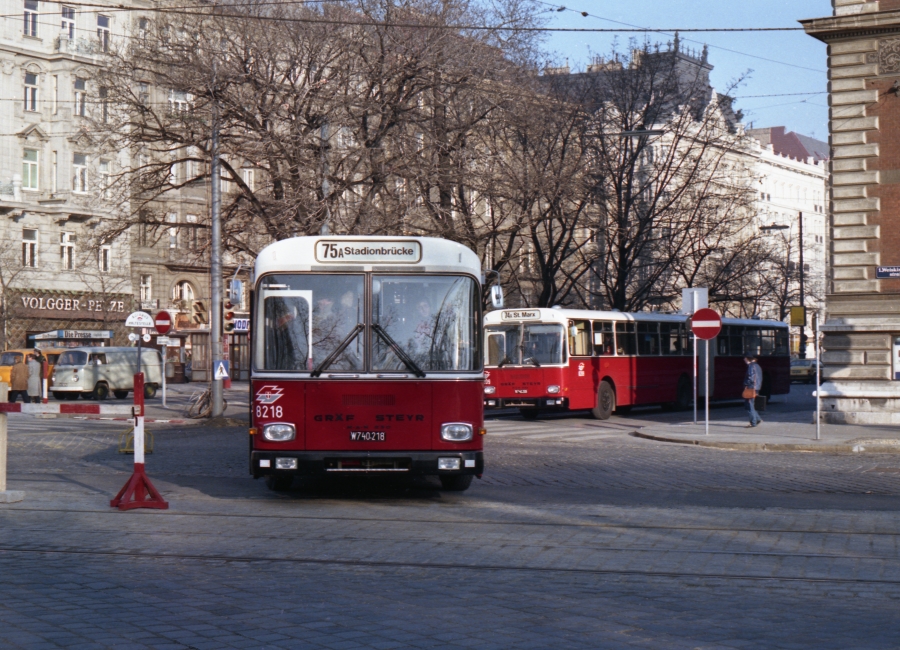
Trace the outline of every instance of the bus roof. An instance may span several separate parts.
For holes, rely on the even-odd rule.
[[[424,237],[406,237],[329,235],[290,238],[273,243],[262,250],[257,257],[255,268],[255,278],[274,272],[334,272],[351,271],[400,272],[413,269],[417,272],[461,272],[470,274],[480,279],[482,275],[481,262],[477,255],[464,245],[444,239]]]
[[[568,309],[544,308],[524,308],[495,310],[485,314],[485,325],[494,325],[502,323],[521,322],[532,322],[565,323],[569,320],[582,319],[616,321],[659,322],[684,323],[690,318],[687,314],[651,312],[640,312],[630,313],[614,311],[599,311]],[[724,325],[741,325],[759,327],[788,328],[787,324],[779,321],[754,319],[744,319],[722,318]]]

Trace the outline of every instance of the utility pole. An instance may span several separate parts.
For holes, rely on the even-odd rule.
[[[799,349],[798,356],[801,360],[806,358],[806,347],[807,345],[805,307],[805,287],[804,254],[803,219],[803,213],[799,211],[799,295],[800,305],[804,310],[804,323],[801,327],[799,341]]]
[[[218,111],[216,95],[216,64],[213,60],[213,79],[211,95],[212,103],[211,146],[211,245],[210,268],[211,278],[210,333],[211,380],[210,384],[211,404],[211,416],[215,418],[223,415],[223,383],[221,379],[216,379],[214,370],[217,362],[223,360],[222,337],[222,309],[223,305],[222,260],[222,245],[220,179],[218,145]]]

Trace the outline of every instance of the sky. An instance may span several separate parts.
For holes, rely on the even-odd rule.
[[[682,33],[680,38],[686,46],[699,51],[705,43],[709,45],[709,63],[714,66],[711,76],[713,86],[720,92],[727,92],[736,98],[735,108],[743,110],[745,124],[755,127],[786,126],[788,130],[827,141],[828,131],[826,45],[801,31],[794,32]],[[740,2],[725,0],[564,0],[565,5],[542,1],[550,17],[547,27],[588,28],[626,27],[612,21],[653,29],[779,27],[800,27],[798,20],[832,16],[831,0],[747,0]],[[568,62],[573,69],[583,69],[593,56],[608,53],[617,37],[620,50],[628,50],[629,39],[636,38],[641,42],[646,38],[663,45],[672,40],[672,34],[551,33],[544,44],[554,54],[558,63]],[[742,77],[740,85],[728,91]],[[555,11],[562,5],[565,11]]]

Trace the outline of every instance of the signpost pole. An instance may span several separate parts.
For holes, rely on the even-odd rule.
[[[697,423],[698,415],[698,344],[699,338],[694,334],[693,357],[693,400],[694,422],[695,426]]]
[[[705,420],[706,418],[705,427],[705,435],[709,436],[709,338],[705,342],[706,347],[705,348],[706,352],[705,359]]]

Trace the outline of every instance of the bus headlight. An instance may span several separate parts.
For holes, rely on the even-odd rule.
[[[560,386],[556,385],[551,385],[547,387],[547,390],[548,394],[558,394],[560,391]]]
[[[485,386],[484,389],[484,393],[488,395],[493,395],[496,391],[496,387],[494,386]]]
[[[292,440],[295,438],[295,426],[288,424],[269,424],[263,426],[262,431],[264,438],[270,441],[280,442]]]
[[[473,428],[470,424],[462,423],[446,423],[441,426],[441,435],[442,439],[453,442],[462,442],[471,440],[473,437]]]

